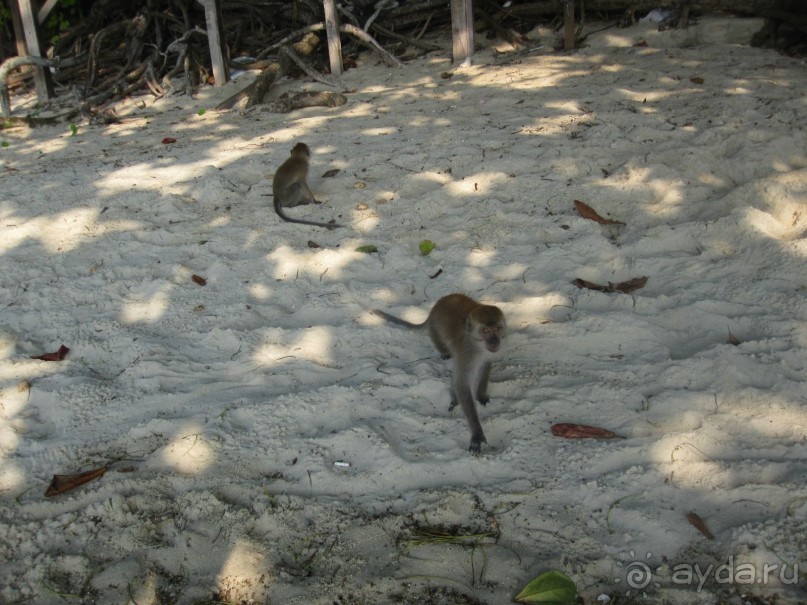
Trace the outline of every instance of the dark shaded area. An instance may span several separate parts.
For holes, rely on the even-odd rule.
[[[213,82],[203,7],[194,0],[151,0],[135,3],[119,0],[87,0],[59,4],[43,25],[47,56],[61,58],[54,80],[61,93],[71,90],[85,113],[94,114],[118,99],[144,92],[159,96],[172,92],[191,92],[198,86]],[[224,36],[231,68],[263,70],[276,59],[283,47],[299,39],[307,27],[323,23],[323,4],[316,0],[262,2],[245,0],[223,2]],[[395,56],[405,60],[439,48],[425,39],[428,34],[452,35],[449,3],[441,0],[385,1],[355,0],[338,5],[339,20],[365,31]],[[501,3],[490,0],[474,1],[477,35],[504,40],[521,49],[531,44],[525,34],[540,24],[561,30],[563,3],[546,1]],[[776,48],[787,54],[804,54],[807,49],[807,6],[796,0],[751,0],[732,4],[732,12],[765,16],[768,25],[756,36],[755,45]],[[618,0],[589,0],[582,7],[577,3],[578,42],[582,44],[581,25],[594,20],[628,26],[647,13],[648,7],[671,5],[663,1],[649,3]],[[726,10],[721,0],[706,0],[671,9],[671,17],[658,27],[685,27],[711,6],[716,11]],[[17,54],[9,10],[0,11],[0,60]],[[345,67],[350,68],[363,48],[359,39],[344,35]],[[327,46],[322,42],[309,60],[314,71],[328,72]],[[31,88],[31,77],[24,70],[8,79],[12,93]]]
[[[788,55],[795,56],[807,56],[807,4],[798,0],[777,0],[774,7],[762,13],[766,20],[765,26],[752,40],[752,45],[766,48],[775,48]]]

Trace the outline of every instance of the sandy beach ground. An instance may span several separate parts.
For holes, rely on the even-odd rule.
[[[746,45],[761,22],[706,17],[686,31],[658,32],[653,24],[598,32],[574,53],[554,53],[551,36],[534,31],[535,48],[521,54],[483,38],[472,67],[452,70],[447,48],[391,69],[369,52],[342,79],[349,103],[335,109],[311,108],[289,114],[218,112],[212,108],[246,84],[250,76],[189,96],[135,97],[117,107],[122,123],[3,130],[0,155],[0,599],[2,603],[56,603],[506,604],[539,573],[557,569],[573,580],[584,603],[798,603],[807,600],[807,72],[804,61]],[[376,306],[418,322],[440,296],[459,291],[502,308],[510,325],[505,350],[492,371],[491,402],[479,411],[488,441],[479,457],[469,456],[467,424],[459,408],[448,413],[450,364],[439,357],[425,335],[382,323],[368,312]],[[271,175],[299,140],[313,151],[311,185],[323,204],[289,210],[296,216],[345,224],[334,231],[279,222],[271,206]],[[562,439],[549,430],[562,421],[599,426],[624,436],[619,440]],[[61,495],[44,497],[52,477],[107,467],[106,474]],[[630,294],[577,288],[575,278],[606,285],[639,277],[648,283]],[[623,225],[602,226],[577,214],[575,199]],[[63,345],[71,349],[63,362],[30,359]],[[291,81],[286,89],[322,89],[320,84]],[[425,238],[437,245],[427,257],[417,249]],[[33,101],[14,98],[12,106],[23,112]],[[700,518],[713,539],[689,522]]]

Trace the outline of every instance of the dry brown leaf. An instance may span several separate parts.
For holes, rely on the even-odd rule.
[[[601,285],[578,278],[571,282],[579,288],[584,288],[602,292],[610,293],[619,292],[628,294],[645,286],[649,277],[643,276],[622,282],[614,283],[610,282],[606,285]]]
[[[31,356],[31,360],[32,359],[47,361],[59,361],[63,360],[66,356],[70,349],[64,345],[61,345],[58,351],[44,354],[36,356]]]
[[[571,282],[579,288],[584,288],[604,292],[611,292],[608,287],[584,280],[581,278],[577,278]]]
[[[552,435],[567,438],[593,438],[616,439],[622,439],[623,437],[606,429],[592,426],[573,423],[559,423],[552,425],[551,429]]]
[[[193,282],[201,286],[205,286],[206,284],[206,280],[202,277],[198,275],[194,274],[191,278]]]
[[[95,479],[102,477],[107,471],[109,467],[103,467],[77,474],[63,475],[54,475],[50,484],[45,493],[46,497],[56,496],[76,488]]]
[[[626,294],[642,288],[646,285],[648,279],[647,275],[642,277],[635,278],[626,281],[613,284],[609,282],[609,286],[613,288],[613,290],[621,292]]]
[[[625,225],[626,223],[619,221],[604,218],[597,213],[592,207],[583,202],[578,200],[574,200],[574,204],[576,209],[581,216],[582,217],[604,225]]]
[[[693,512],[689,512],[686,516],[688,522],[707,538],[714,541],[714,536],[711,532],[707,527],[704,522],[699,515]]]

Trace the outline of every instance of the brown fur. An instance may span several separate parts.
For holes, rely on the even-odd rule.
[[[474,396],[483,406],[489,401],[488,384],[492,359],[499,351],[506,334],[506,322],[503,314],[498,307],[482,304],[462,294],[452,294],[439,299],[432,308],[426,321],[420,324],[414,324],[376,309],[373,313],[391,322],[413,329],[427,327],[432,342],[444,358],[454,358],[455,364],[452,378],[450,411],[458,404],[462,407],[469,424],[471,432],[470,452],[477,455],[481,450],[481,445],[486,439],[480,423],[474,401]]]
[[[291,218],[284,213],[283,208],[287,208],[315,203],[319,203],[307,183],[307,178],[309,169],[310,149],[305,143],[297,143],[291,151],[291,155],[278,169],[273,178],[273,197],[275,211],[282,220],[289,222],[310,225],[332,229],[342,226],[334,223],[325,223]]]

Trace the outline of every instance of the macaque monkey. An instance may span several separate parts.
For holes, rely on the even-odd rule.
[[[284,221],[333,229],[342,226],[335,223],[326,223],[290,218],[283,212],[283,208],[292,207],[314,203],[319,203],[307,183],[307,178],[309,167],[310,149],[305,143],[297,143],[291,151],[291,155],[277,170],[274,176],[272,185],[275,211]]]
[[[444,359],[453,358],[455,365],[452,376],[450,412],[458,403],[462,408],[470,426],[471,436],[469,451],[476,456],[481,452],[481,444],[487,441],[478,417],[474,399],[484,406],[489,401],[488,386],[491,362],[499,351],[506,334],[506,323],[503,313],[498,307],[479,303],[462,294],[452,294],[439,299],[431,310],[426,321],[420,324],[414,324],[376,309],[373,313],[389,321],[411,329],[428,328],[431,340]]]

